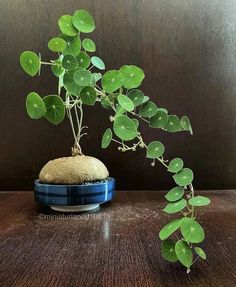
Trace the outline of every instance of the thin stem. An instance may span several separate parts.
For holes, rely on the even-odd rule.
[[[41,64],[46,65],[58,65],[55,63],[45,62],[41,61]]]
[[[148,123],[149,123],[149,121],[145,119],[140,115],[135,112],[130,112],[131,114],[139,118]]]
[[[191,196],[193,199],[194,195],[194,189],[192,184],[189,184],[189,187],[191,192]],[[191,213],[191,218],[195,218],[194,217],[195,210],[193,205],[192,204]]]

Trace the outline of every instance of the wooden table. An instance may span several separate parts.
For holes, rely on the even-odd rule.
[[[206,240],[203,246],[209,256],[207,261],[199,261],[188,275],[183,267],[178,264],[169,264],[161,258],[158,231],[170,218],[161,211],[164,205],[163,192],[129,191],[131,192],[118,192],[115,200],[110,204],[104,205],[100,210],[89,213],[72,215],[59,214],[35,204],[31,192],[0,193],[0,287],[20,286],[24,287],[31,286],[77,286],[81,287],[90,286],[108,286],[140,287],[151,286],[182,286],[231,287],[236,286],[236,254],[235,249],[236,221],[236,191],[211,191],[206,193],[211,197],[212,205],[199,210],[199,219],[206,231]]]

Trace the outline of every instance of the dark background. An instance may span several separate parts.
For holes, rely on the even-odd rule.
[[[190,116],[194,132],[193,136],[184,133],[168,134],[142,125],[143,134],[146,141],[159,140],[166,144],[166,158],[182,157],[187,165],[195,171],[195,186],[199,189],[219,189],[236,187],[236,63],[236,1],[228,0],[113,0],[74,1],[70,0],[0,0],[0,61],[1,65],[0,76],[0,190],[32,190],[32,182],[37,176],[41,168],[49,159],[69,155],[72,142],[72,136],[68,120],[56,127],[44,120],[32,121],[25,114],[25,97],[29,91],[36,91],[43,96],[55,93],[57,87],[55,79],[48,68],[43,68],[41,77],[30,78],[19,67],[19,55],[24,50],[31,50],[41,52],[43,60],[47,60],[52,56],[47,48],[48,39],[58,34],[57,19],[64,14],[72,14],[74,10],[81,8],[88,9],[94,17],[96,24],[96,31],[89,36],[97,43],[97,55],[103,59],[108,69],[117,68],[124,64],[134,64],[139,66],[145,71],[146,77],[141,90],[160,106],[165,106],[170,113]],[[151,167],[142,150],[123,154],[117,151],[115,144],[105,151],[100,148],[100,142],[103,132],[109,125],[108,114],[100,106],[86,110],[85,122],[89,127],[89,135],[83,141],[83,148],[86,154],[98,157],[108,166],[111,175],[117,179],[118,189],[166,189],[173,186],[173,181],[162,166]]]

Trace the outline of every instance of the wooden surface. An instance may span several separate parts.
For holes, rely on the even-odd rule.
[[[161,212],[164,202],[162,192],[118,192],[115,200],[111,203],[92,213],[74,214],[74,219],[69,215],[54,213],[35,204],[33,200],[33,193],[0,193],[0,225],[1,229],[0,242],[0,286],[4,287],[65,286],[92,287],[147,287],[172,286],[187,287],[231,287],[236,286],[236,259],[235,246],[236,226],[235,222],[236,216],[236,191],[210,191],[209,195],[212,201],[211,205],[199,212],[199,219],[206,230],[206,240],[203,246],[209,256],[206,262],[200,261],[193,267],[191,273],[187,275],[186,270],[179,265],[166,263],[160,256],[160,242],[158,238],[158,231],[169,218]]]
[[[78,8],[88,9],[93,15],[96,23],[96,31],[84,37],[91,37],[97,45],[97,55],[103,59],[108,69],[116,69],[125,64],[139,65],[145,72],[146,76],[141,90],[161,107],[165,105],[170,114],[187,115],[191,118],[194,133],[193,137],[186,133],[169,134],[156,129],[151,129],[146,125],[140,125],[145,141],[160,140],[166,147],[166,157],[171,159],[177,156],[185,159],[185,164],[195,170],[195,183],[198,189],[227,189],[236,187],[236,155],[235,151],[236,141],[236,95],[236,0],[77,0],[0,0],[0,37],[1,41],[0,50],[1,67],[0,72],[0,101],[1,105],[0,122],[0,190],[32,190],[32,182],[38,175],[41,168],[48,160],[69,154],[72,143],[72,135],[68,120],[56,127],[44,120],[32,120],[27,117],[25,109],[25,98],[29,91],[35,91],[43,96],[57,93],[56,78],[50,74],[50,67],[43,67],[40,77],[31,78],[23,72],[19,65],[19,55],[24,49],[42,53],[42,59],[46,61],[55,56],[47,48],[48,40],[58,34],[57,20],[62,14],[70,14]],[[151,189],[156,190],[172,188],[172,178],[158,165],[154,170],[146,159],[143,150],[128,153],[118,153],[116,144],[112,144],[107,150],[102,150],[100,144],[103,133],[111,124],[108,111],[97,105],[86,108],[84,120],[89,129],[87,137],[83,137],[82,144],[85,154],[95,156],[105,162],[113,177],[117,179],[118,189]],[[123,174],[130,174],[124,182]]]

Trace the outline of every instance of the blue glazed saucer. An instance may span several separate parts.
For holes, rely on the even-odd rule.
[[[70,185],[48,184],[40,183],[39,180],[34,181],[35,201],[44,205],[50,206],[53,210],[65,212],[78,212],[91,210],[99,207],[100,204],[112,200],[115,190],[115,178],[107,178],[109,179],[99,182],[91,183],[87,183],[79,185]]]

